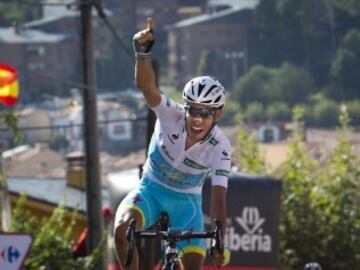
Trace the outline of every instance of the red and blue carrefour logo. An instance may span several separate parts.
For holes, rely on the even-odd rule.
[[[20,258],[20,254],[19,250],[10,245],[10,246],[7,247],[3,249],[0,253],[0,258],[4,260],[9,263],[11,263],[15,262]]]

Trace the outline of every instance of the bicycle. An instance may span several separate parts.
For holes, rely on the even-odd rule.
[[[169,231],[169,218],[166,213],[162,213],[159,219],[160,230],[144,230],[136,231],[136,219],[132,219],[129,224],[126,236],[128,243],[127,259],[126,257],[125,267],[127,267],[131,264],[135,247],[135,241],[142,238],[161,239],[161,251],[163,255],[163,270],[177,270],[181,269],[181,264],[176,243],[180,241],[198,238],[207,239],[212,239],[213,243],[210,252],[211,254],[214,249],[223,254],[223,248],[222,230],[220,221],[214,218],[215,230],[205,232],[183,231],[184,232],[176,231]]]

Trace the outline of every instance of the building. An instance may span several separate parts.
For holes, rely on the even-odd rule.
[[[47,144],[42,144],[38,143],[33,146],[29,145],[22,145],[6,151],[2,155],[2,160],[4,171],[7,176],[16,177],[29,177],[34,176],[47,178],[64,177],[66,172],[65,170],[66,164],[64,157],[59,153],[49,148]]]
[[[68,225],[72,217],[73,211],[77,212],[73,233],[73,239],[77,240],[86,227],[87,222],[86,212],[87,212],[85,187],[84,168],[78,161],[79,159],[73,158],[77,155],[69,155],[67,159],[67,166],[66,177],[51,177],[13,176],[7,177],[7,191],[10,195],[11,208],[15,208],[19,199],[22,194],[26,195],[26,201],[24,206],[25,210],[30,212],[30,214],[40,220],[45,217],[49,217],[59,205],[63,205],[67,211],[65,218]],[[109,198],[107,190],[103,188],[101,192],[102,196],[102,206],[109,206]]]
[[[19,77],[21,93],[20,97],[20,101],[28,101],[40,100],[48,96],[70,96],[70,90],[72,87],[82,85],[81,80],[82,73],[81,62],[82,53],[80,40],[81,36],[80,14],[79,10],[74,10],[59,6],[44,7],[43,14],[43,18],[22,24],[16,24],[12,27],[0,28],[0,56],[1,60],[17,68]],[[105,52],[109,47],[109,41],[111,33],[101,21],[94,10],[93,28],[95,33],[94,36],[94,53],[96,60],[106,56]],[[111,12],[106,11],[106,15],[111,16]]]
[[[212,13],[205,14],[180,21],[172,25],[168,30],[169,62],[169,67],[177,81],[181,86],[189,79],[199,72],[198,68],[201,58],[205,63],[201,71],[209,74],[213,74],[226,85],[234,83],[238,76],[246,71],[248,63],[247,57],[249,24],[252,12],[251,8],[236,7],[227,9]]]
[[[33,106],[29,106],[16,113],[18,118],[18,126],[22,136],[22,143],[33,145],[39,143],[49,144],[51,148],[56,149],[62,153],[66,153],[74,151],[84,151],[83,120],[83,105],[78,101],[69,99],[65,102],[59,99],[52,105],[46,102],[46,107],[43,105]],[[146,117],[146,110],[140,110],[132,109],[118,101],[104,98],[99,95],[97,99],[97,114],[99,137],[99,147],[101,151],[105,151],[112,155],[122,155],[130,152],[137,151],[145,147],[146,143],[146,130],[147,126]],[[6,149],[12,148],[14,143],[13,136],[5,126],[0,127],[0,140],[4,145]],[[55,103],[62,103],[62,104],[55,105]],[[137,97],[132,97],[136,101]]]
[[[67,37],[63,34],[55,34],[45,33],[41,31],[31,29],[27,29],[19,25],[15,25],[12,27],[4,28],[0,28],[0,57],[2,61],[13,66],[18,70],[21,93],[21,100],[30,100],[35,97],[40,97],[47,93],[53,93],[54,95],[61,93],[63,81],[68,79],[73,71],[66,61],[70,61],[67,51],[69,44]]]

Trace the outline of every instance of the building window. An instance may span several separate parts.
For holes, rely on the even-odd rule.
[[[45,64],[41,62],[36,62],[38,63],[33,62],[29,62],[31,63],[28,63],[28,70],[31,71],[41,71],[45,70]]]
[[[132,135],[131,134],[131,122],[129,121],[125,122],[119,123],[114,123],[110,125],[109,126],[109,138],[113,140],[130,140]]]
[[[46,52],[45,47],[41,45],[28,45],[26,48],[27,55],[30,56],[44,56]]]
[[[117,135],[123,134],[125,131],[125,127],[122,125],[118,125],[114,126],[114,134]]]

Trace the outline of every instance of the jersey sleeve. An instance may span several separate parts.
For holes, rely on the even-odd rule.
[[[225,141],[225,142],[218,145],[214,150],[212,161],[211,178],[212,185],[219,185],[224,187],[227,188],[228,180],[228,176],[230,171],[231,163],[231,146],[229,142],[230,141]]]
[[[160,104],[155,107],[150,108],[155,112],[155,113],[160,122],[165,123],[172,123],[179,120],[184,117],[184,106],[176,102],[162,94],[161,95],[161,100]]]

